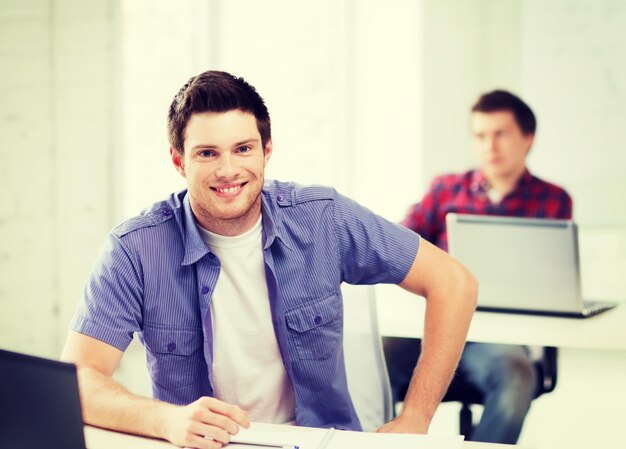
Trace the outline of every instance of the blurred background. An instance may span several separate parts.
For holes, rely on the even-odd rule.
[[[418,201],[435,174],[466,169],[474,165],[469,129],[469,110],[480,93],[497,88],[509,89],[524,98],[537,114],[539,127],[528,165],[533,173],[566,187],[574,199],[574,216],[579,224],[584,293],[589,297],[618,299],[626,297],[626,152],[624,148],[626,109],[626,2],[615,0],[328,0],[306,1],[268,0],[0,0],[0,347],[56,358],[60,355],[68,325],[100,245],[111,227],[185,184],[170,164],[165,126],[166,111],[173,96],[191,76],[208,69],[221,69],[246,78],[264,96],[272,117],[274,152],[266,175],[270,178],[331,185],[394,222],[401,219],[411,203]],[[143,349],[131,347],[118,376],[133,390],[150,394],[146,373],[134,366],[143,363]]]

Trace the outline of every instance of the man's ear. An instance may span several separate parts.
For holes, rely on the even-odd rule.
[[[524,138],[526,142],[526,155],[528,155],[534,141],[534,134],[528,134],[524,136]]]
[[[183,161],[183,157],[180,153],[179,151],[172,147],[170,147],[170,154],[172,162],[176,169],[182,177],[186,177],[186,174]]]
[[[264,167],[267,166],[273,150],[273,146],[272,141],[270,138],[266,143],[264,149]]]

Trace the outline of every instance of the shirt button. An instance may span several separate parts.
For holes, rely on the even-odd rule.
[[[318,325],[322,322],[322,318],[318,315],[319,316],[315,316],[314,321],[315,324]]]
[[[170,209],[165,209],[164,208],[163,213],[165,216],[170,216],[172,212]]]
[[[206,286],[204,286],[203,288],[202,286],[201,292],[204,296],[205,295],[209,292],[209,288]]]
[[[277,198],[278,201],[283,201],[284,197],[283,195],[278,195]]]
[[[174,352],[176,348],[176,344],[173,342],[171,342],[167,344],[167,351],[171,353],[172,352]]]

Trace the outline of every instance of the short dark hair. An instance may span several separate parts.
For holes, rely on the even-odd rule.
[[[175,96],[170,106],[167,123],[169,143],[175,149],[182,154],[184,150],[184,132],[190,118],[194,113],[213,112],[225,112],[237,109],[251,113],[255,116],[264,151],[267,142],[271,139],[271,125],[269,113],[264,101],[253,86],[240,77],[236,77],[226,72],[218,71],[206,71],[190,79],[179,91]]]
[[[472,112],[480,112],[485,113],[501,111],[508,111],[512,112],[521,131],[525,135],[535,134],[537,124],[535,115],[532,110],[525,102],[515,95],[505,90],[495,90],[481,95],[472,108]]]

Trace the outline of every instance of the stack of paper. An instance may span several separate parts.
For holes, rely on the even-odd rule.
[[[270,448],[291,449],[344,449],[348,448],[371,449],[389,448],[400,449],[461,449],[463,436],[440,436],[408,434],[374,433],[303,427],[256,423],[252,423],[249,429],[241,429],[239,433],[231,438],[231,443],[227,446],[237,447],[241,446],[247,449],[266,449]]]

